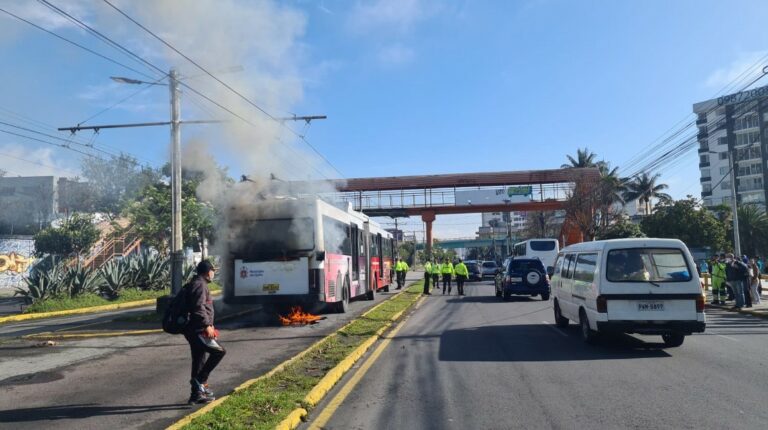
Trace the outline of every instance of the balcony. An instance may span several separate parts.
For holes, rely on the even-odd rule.
[[[702,198],[709,197],[712,195],[712,191],[702,191],[701,196],[702,194]]]
[[[705,125],[707,122],[707,120],[706,115],[704,118],[700,118],[702,117],[697,118],[696,123],[697,126]]]
[[[705,130],[703,130],[698,132],[697,137],[698,140],[706,139],[708,136],[708,132]]]
[[[710,162],[700,162],[699,165],[700,168],[709,167],[710,167]]]
[[[700,182],[709,182],[711,181],[711,177],[701,177],[700,180]]]
[[[709,151],[709,149],[708,145],[703,145],[705,146],[702,146],[698,149],[698,153],[705,153]]]

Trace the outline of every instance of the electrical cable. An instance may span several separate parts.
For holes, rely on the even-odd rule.
[[[0,132],[12,135],[47,144],[60,147],[91,157],[104,161],[106,160],[93,154],[81,151],[64,144],[59,144],[29,136],[5,130],[0,129]]]
[[[122,99],[94,114],[82,121],[76,124],[79,126],[103,114],[125,102],[130,99],[145,91],[149,88],[157,84],[162,80],[166,78],[166,76],[163,76],[158,79],[150,83],[145,84],[141,88]]]
[[[67,142],[67,147],[71,143],[82,146],[87,147],[96,151],[103,153],[112,157],[117,155],[110,152],[81,143],[72,141],[61,137],[37,131],[24,127],[1,121],[0,120],[0,124],[3,125],[19,129],[25,131],[37,134],[58,140],[62,141]]]

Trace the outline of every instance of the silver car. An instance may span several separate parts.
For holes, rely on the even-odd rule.
[[[489,278],[494,278],[498,270],[498,266],[495,261],[483,261],[481,267],[481,274],[482,278],[491,277]]]

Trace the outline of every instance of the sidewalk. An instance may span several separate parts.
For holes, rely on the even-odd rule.
[[[767,296],[768,290],[764,285],[762,296],[761,294],[761,303],[758,305],[753,304],[753,306],[749,308],[745,307],[739,310],[735,309],[734,308],[735,301],[728,301],[726,305],[716,305],[711,303],[712,299],[711,291],[707,289],[707,306],[710,307],[737,312],[748,315],[751,315],[763,318],[768,318],[768,294]]]

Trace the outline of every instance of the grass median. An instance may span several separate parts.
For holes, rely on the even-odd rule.
[[[73,298],[67,297],[56,297],[47,299],[33,304],[26,308],[23,313],[28,314],[80,309],[105,305],[125,303],[156,298],[170,294],[170,289],[158,290],[140,290],[136,288],[126,288],[121,291],[119,297],[112,299],[108,299],[96,294],[84,294]],[[212,282],[209,286],[210,291],[215,291],[220,290],[220,286]]]
[[[272,429],[298,407],[310,410],[310,405],[305,404],[304,399],[310,391],[328,371],[333,368],[367,339],[391,320],[393,316],[414,304],[423,290],[422,280],[407,288],[404,293],[383,302],[375,309],[364,316],[359,317],[343,329],[329,336],[315,347],[305,356],[278,372],[230,395],[222,404],[208,413],[196,418],[183,429],[189,430],[214,429]]]

